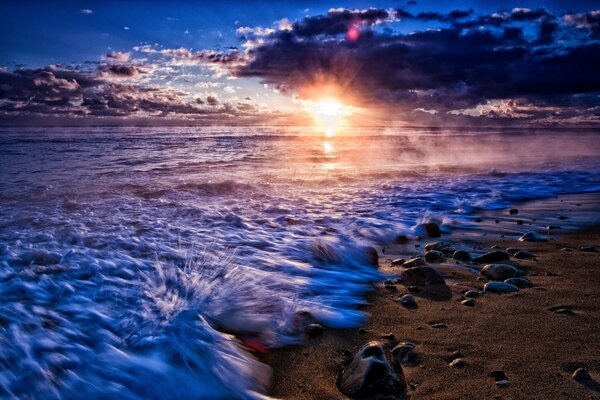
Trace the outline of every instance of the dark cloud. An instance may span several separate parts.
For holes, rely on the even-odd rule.
[[[212,96],[208,96],[206,99],[207,104],[209,104],[211,106],[215,106],[219,104],[219,101],[216,97]]]
[[[99,71],[101,72],[104,77],[115,78],[132,78],[137,76],[142,73],[145,73],[145,71],[137,67],[132,65],[120,64],[104,64],[99,67]]]

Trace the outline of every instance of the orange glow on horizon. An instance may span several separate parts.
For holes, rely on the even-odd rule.
[[[344,117],[350,114],[349,108],[334,98],[324,98],[313,103],[313,108],[312,112],[317,128],[322,131],[328,137],[334,136],[337,130],[341,127],[344,122]]]

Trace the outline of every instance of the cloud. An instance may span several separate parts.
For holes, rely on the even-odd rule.
[[[130,52],[113,52],[106,54],[105,58],[111,60],[113,60],[121,62],[125,62],[129,61],[130,56]]]
[[[99,67],[99,71],[101,72],[101,76],[107,78],[133,78],[146,72],[144,70],[132,65],[120,64],[104,64]]]
[[[206,102],[211,106],[215,106],[219,104],[219,100],[215,97],[213,96],[209,96],[206,98]]]
[[[89,9],[82,9],[81,8],[80,13],[84,15],[88,15],[93,14],[93,10]]]

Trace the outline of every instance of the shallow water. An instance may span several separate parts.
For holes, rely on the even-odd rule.
[[[517,201],[600,190],[600,131],[525,130],[474,130],[378,129],[347,131],[329,138],[301,128],[243,127],[239,128],[55,128],[0,129],[0,394],[12,398],[79,398],[83,397],[158,398],[252,398],[265,389],[270,370],[238,345],[240,339],[250,347],[264,349],[298,342],[299,311],[309,311],[319,322],[331,327],[357,327],[366,316],[356,310],[371,282],[383,279],[368,263],[364,246],[384,244],[400,234],[413,235],[416,224],[430,220],[441,222],[443,232],[474,224],[469,215],[477,210],[503,208]]]

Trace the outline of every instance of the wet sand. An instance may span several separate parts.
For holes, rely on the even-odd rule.
[[[513,247],[529,251],[537,257],[533,260],[513,260],[509,261],[527,271],[527,277],[535,287],[508,294],[485,293],[475,299],[475,307],[468,307],[460,303],[464,289],[482,290],[485,283],[474,270],[449,258],[441,262],[429,264],[443,274],[451,291],[451,298],[439,301],[414,292],[418,308],[408,309],[397,302],[398,297],[409,292],[403,284],[397,284],[394,290],[379,283],[368,297],[369,305],[360,308],[371,314],[363,330],[335,330],[326,328],[322,336],[309,339],[305,345],[286,348],[262,355],[261,359],[273,367],[273,381],[269,396],[286,399],[342,399],[347,397],[337,390],[336,381],[345,364],[343,353],[346,349],[355,354],[360,347],[371,340],[381,340],[390,351],[396,343],[381,337],[394,333],[397,342],[413,342],[421,360],[417,365],[403,368],[410,399],[600,399],[600,262],[600,225],[580,230],[566,229],[551,231],[546,242],[520,242],[516,239],[529,222],[515,227],[517,218],[535,222],[528,228],[542,233],[547,219],[569,228],[567,221],[593,221],[598,215],[598,195],[580,195],[523,205],[518,215],[509,215],[505,209],[474,216],[482,226],[468,228],[459,233],[402,245],[386,246],[385,254],[380,254],[380,268],[388,272],[399,274],[401,267],[391,266],[391,259],[423,254],[425,243],[442,240],[451,242],[475,255],[491,251],[494,245],[502,249]],[[587,367],[595,382],[587,386],[573,380],[571,375],[579,367]],[[465,366],[459,369],[448,366],[448,357],[457,350],[464,354]],[[506,388],[499,388],[490,373],[498,370],[504,372],[510,383]],[[549,309],[558,306],[570,308],[575,315],[557,314]],[[581,245],[596,245],[596,252],[579,251]],[[433,323],[446,323],[447,329],[431,328]],[[567,220],[556,220],[558,214],[568,216]]]

